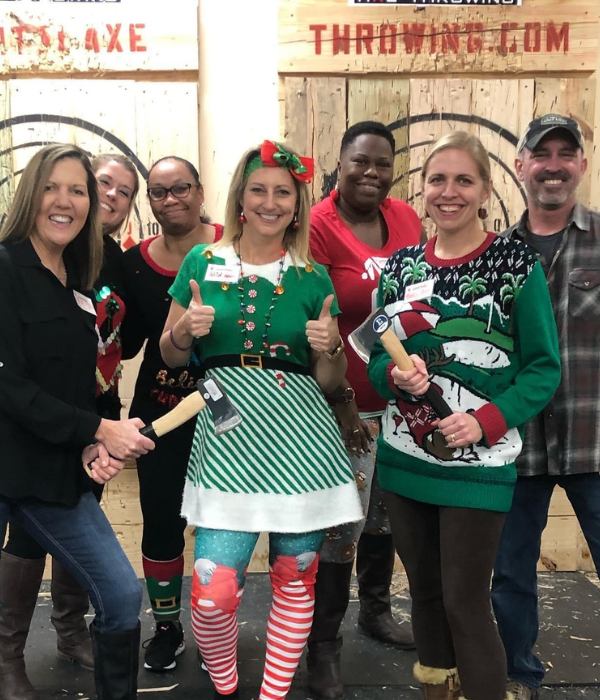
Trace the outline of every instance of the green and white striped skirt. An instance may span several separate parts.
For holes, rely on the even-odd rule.
[[[199,413],[188,469],[183,499],[182,514],[190,524],[209,528],[256,532],[305,532],[360,520],[363,516],[349,459],[332,413],[314,379],[309,376],[272,370],[226,367],[211,369],[210,374],[219,380],[244,420],[237,428],[221,436],[215,436],[212,418],[207,409]]]

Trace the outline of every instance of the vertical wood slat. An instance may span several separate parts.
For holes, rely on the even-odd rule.
[[[348,127],[360,121],[369,120],[379,121],[387,125],[392,125],[408,117],[410,83],[405,79],[374,79],[358,78],[348,80]],[[408,195],[408,170],[409,164],[408,141],[408,128],[406,124],[402,127],[393,131],[396,143],[395,174],[396,181],[389,195],[406,201]]]
[[[337,178],[337,168],[340,144],[347,125],[347,109],[346,82],[345,78],[319,78],[308,79],[308,110],[309,116],[308,123],[313,125],[313,155],[315,159],[315,176],[312,187],[314,202],[318,201],[331,190]]]
[[[290,77],[285,79],[284,84],[285,113],[284,120],[284,139],[287,144],[303,155],[312,156],[312,135],[309,123],[308,104],[308,89],[307,85],[308,79],[301,77]]]
[[[315,158],[315,175],[312,185],[312,195],[313,203],[319,201],[335,184],[339,147],[343,134],[346,129],[346,82],[344,78],[289,78],[285,78],[285,122],[284,135],[287,142],[304,155],[309,155]]]

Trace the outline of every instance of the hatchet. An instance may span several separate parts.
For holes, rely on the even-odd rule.
[[[216,435],[221,435],[237,427],[243,420],[227,396],[221,384],[214,377],[197,381],[197,390],[184,399],[168,413],[140,429],[141,434],[154,440],[175,429],[195,416],[208,406],[212,414]],[[92,473],[88,465],[84,464],[84,468],[91,479]]]
[[[195,416],[208,405],[213,418],[215,434],[221,435],[235,428],[242,422],[242,418],[227,396],[223,387],[216,379],[211,377],[197,382],[197,390],[185,398],[174,408],[166,414],[140,430],[141,434],[154,440],[173,430]]]
[[[350,344],[362,360],[368,363],[371,351],[376,341],[380,340],[385,349],[398,368],[403,371],[412,370],[415,366],[400,340],[391,328],[391,320],[384,308],[380,307],[367,318],[364,323],[349,335],[348,339]],[[430,385],[426,392],[418,397],[426,400],[441,419],[452,415],[453,411],[435,388]]]

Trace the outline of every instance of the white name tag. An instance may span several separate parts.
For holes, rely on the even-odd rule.
[[[236,283],[239,279],[239,265],[223,265],[209,264],[205,276],[204,281],[213,281],[223,283]]]
[[[406,287],[404,301],[409,302],[417,301],[423,299],[429,299],[432,297],[434,288],[434,279],[423,281]]]
[[[75,290],[73,290],[74,297],[79,307],[86,312],[96,316],[97,314],[95,309],[93,303],[90,298],[82,294]]]

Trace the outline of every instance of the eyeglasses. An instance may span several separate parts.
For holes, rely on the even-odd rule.
[[[159,186],[150,188],[147,189],[147,196],[153,201],[161,201],[167,198],[170,192],[175,198],[182,199],[187,197],[192,187],[198,188],[200,185],[193,183],[178,183],[169,188]]]

